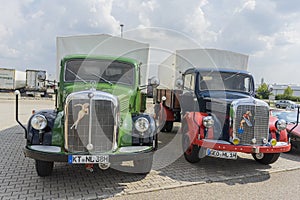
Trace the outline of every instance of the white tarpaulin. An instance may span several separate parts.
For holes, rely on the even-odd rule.
[[[141,85],[145,85],[147,81],[148,71],[148,62],[149,48],[149,44],[139,42],[118,37],[108,35],[104,34],[98,35],[83,35],[75,36],[57,37],[56,43],[57,47],[57,80],[59,80],[60,64],[61,59],[67,55],[78,54],[98,55],[105,56],[122,57],[135,59],[140,63],[142,63],[141,68]]]
[[[247,70],[248,66],[248,55],[233,52],[224,50],[212,49],[185,49],[183,50],[178,50],[161,63],[158,67],[158,76],[160,80],[160,88],[174,89],[175,84],[175,80],[181,76],[180,72],[181,73],[190,68],[212,68],[214,69],[219,68],[230,69],[243,70]]]

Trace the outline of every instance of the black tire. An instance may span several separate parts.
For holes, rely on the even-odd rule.
[[[280,108],[280,105],[278,104],[276,104],[276,108]]]
[[[196,145],[192,145],[188,135],[183,132],[182,139],[182,146],[184,154],[185,159],[189,162],[192,163],[196,163],[200,161],[199,155],[200,147]]]
[[[134,166],[133,174],[134,173],[135,173],[143,175],[147,174],[151,171],[153,160],[153,156],[151,156],[149,157],[144,159],[138,160],[133,160]]]
[[[166,121],[163,128],[160,130],[163,132],[171,132],[173,128],[173,122],[171,121]]]
[[[267,165],[271,164],[277,161],[280,155],[280,153],[276,153],[258,154],[253,153],[252,155],[254,159],[258,162],[262,164]]]
[[[54,162],[43,161],[39,160],[35,160],[35,163],[36,171],[38,175],[38,176],[45,177],[51,175],[51,174],[53,170]]]

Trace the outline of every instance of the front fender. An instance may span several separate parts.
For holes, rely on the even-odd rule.
[[[132,144],[135,145],[141,145],[141,144],[149,146],[151,145],[151,146],[153,145],[153,141],[156,141],[157,139],[157,129],[155,121],[153,117],[147,114],[140,114],[132,117]],[[146,118],[149,122],[149,128],[146,132],[142,133],[138,132],[135,128],[135,123],[138,118],[142,117]]]
[[[57,114],[56,110],[42,110],[34,113],[30,118],[27,125],[28,134],[27,135],[27,144],[31,145],[34,144],[38,144],[51,145],[52,141],[52,132],[54,125],[55,119],[57,115]],[[44,129],[40,131],[33,128],[32,129],[31,123],[32,117],[38,114],[43,115],[47,120],[47,125]]]
[[[190,138],[190,141],[193,141],[197,139],[212,138],[213,138],[213,129],[211,128],[207,130],[205,130],[205,128],[203,125],[203,118],[209,115],[207,113],[197,112],[187,112],[183,117],[183,123],[185,123],[181,126],[186,127],[182,130],[186,133],[184,134],[188,134]]]
[[[269,139],[273,138],[278,140],[278,141],[283,142],[288,142],[288,134],[286,130],[286,129],[279,132],[278,131],[275,125],[275,124],[278,119],[277,117],[270,116],[269,123],[270,138]],[[279,141],[278,138],[278,136],[279,137]]]

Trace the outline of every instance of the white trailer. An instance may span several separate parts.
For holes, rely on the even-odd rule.
[[[226,69],[247,70],[248,66],[248,56],[246,55],[229,51],[214,49],[185,49],[183,50],[177,50],[172,54],[158,66],[158,76],[160,80],[160,86],[156,90],[156,94],[153,101],[157,104],[163,103],[164,111],[164,117],[165,122],[161,127],[161,131],[165,132],[170,132],[173,126],[173,122],[181,122],[181,109],[179,100],[179,96],[180,96],[183,90],[176,88],[176,80],[182,78],[182,74],[189,68],[198,68],[217,69],[219,68]]]
[[[219,68],[245,70],[247,70],[248,66],[248,55],[237,53],[230,51],[215,49],[184,49],[182,50],[177,50],[161,63],[158,67],[158,76],[160,80],[160,84],[159,88],[171,89],[175,89],[175,82],[177,78],[181,77],[181,73],[190,68],[209,68],[214,69]],[[168,74],[168,76],[165,75]]]
[[[42,70],[35,70],[27,69],[26,72],[26,85],[25,89],[26,91],[26,95],[34,95],[32,96],[41,95],[45,95],[46,90],[47,92],[46,77],[46,71]],[[40,80],[43,79],[43,81]]]
[[[105,34],[100,34],[96,35],[85,35],[71,36],[57,37],[56,41],[57,47],[57,75],[56,79],[59,80],[60,69],[60,65],[61,59],[67,55],[78,54],[101,55],[117,57],[122,57],[129,58],[137,60],[140,64],[140,85],[143,86],[147,84],[148,74],[148,66],[149,48],[149,44],[139,42],[109,35]]]
[[[17,69],[0,68],[0,90],[10,90],[23,89],[25,88],[26,80],[26,74],[25,72],[16,70]]]

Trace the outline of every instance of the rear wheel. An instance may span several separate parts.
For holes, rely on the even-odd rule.
[[[173,128],[173,122],[171,121],[166,121],[162,129],[160,130],[163,132],[171,132]]]
[[[277,161],[280,155],[280,153],[266,153],[268,154],[260,153],[254,154],[256,153],[252,154],[253,158],[258,162],[262,164],[269,165],[267,164],[271,164]]]
[[[35,165],[38,176],[44,177],[47,176],[51,175],[51,174],[53,170],[54,162],[43,161],[39,160],[35,160]]]

